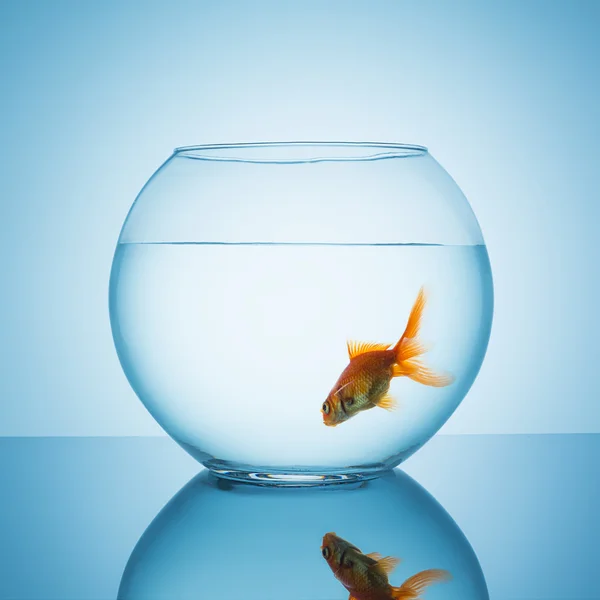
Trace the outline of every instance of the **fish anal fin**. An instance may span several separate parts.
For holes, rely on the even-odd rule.
[[[398,406],[396,399],[390,395],[386,393],[374,403],[379,407],[389,411],[394,411]]]
[[[377,564],[372,567],[378,570],[383,573],[387,575],[391,574],[395,569],[400,562],[399,558],[388,556],[377,561]]]
[[[399,351],[403,361],[419,356],[431,350],[432,348],[432,344],[425,343],[416,338],[403,338],[400,343]]]
[[[392,598],[396,600],[405,599],[415,599],[419,597],[426,587],[432,584],[448,581],[452,578],[451,574],[447,571],[439,569],[431,569],[417,573],[409,578],[399,587],[392,587]]]
[[[383,351],[388,350],[391,344],[379,343],[368,342],[364,342],[349,340],[347,343],[349,358],[351,359],[362,354],[375,351]]]
[[[406,369],[401,365],[399,364],[395,364],[392,368],[392,377],[398,377],[405,376],[408,374]]]
[[[435,387],[444,387],[449,385],[454,382],[455,378],[451,373],[443,372],[437,372],[437,373],[423,365],[420,361],[413,359],[404,362],[402,366],[405,375],[412,379],[412,380],[425,385]]]

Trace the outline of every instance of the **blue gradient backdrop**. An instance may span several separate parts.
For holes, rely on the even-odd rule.
[[[113,349],[107,310],[107,284],[115,243],[128,208],[142,185],[175,146],[201,143],[285,139],[366,139],[424,143],[462,187],[479,218],[489,249],[496,284],[496,316],[487,360],[470,394],[443,431],[450,433],[541,432],[600,432],[600,408],[595,345],[600,334],[597,229],[599,219],[598,170],[600,163],[600,2],[535,0],[494,2],[400,1],[155,1],[4,1],[0,3],[0,133],[0,187],[2,264],[0,392],[0,435],[140,435],[161,433],[127,385]]]

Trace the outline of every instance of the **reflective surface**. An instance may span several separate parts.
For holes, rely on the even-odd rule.
[[[366,553],[374,552],[403,559],[389,579],[389,584],[399,587],[408,577],[429,569],[444,569],[452,575],[452,581],[433,585],[427,589],[427,599],[486,600],[488,596],[484,578],[475,554],[461,531],[445,511],[422,487],[401,471],[391,472],[379,479],[364,482],[292,489],[236,482],[219,478],[205,471],[183,488],[160,513],[145,532],[131,555],[120,586],[119,598],[130,600],[207,597],[216,600],[240,598],[262,600],[291,599],[346,600],[349,594],[334,577],[320,551],[324,534],[334,532]]]
[[[75,600],[114,599],[130,555],[144,531],[170,499],[197,473],[198,464],[167,438],[5,438],[0,440],[0,598],[21,600],[48,599]],[[595,471],[600,458],[600,435],[532,436],[437,436],[405,465],[407,472],[428,490],[459,525],[478,556],[492,599],[600,598],[600,584],[597,578],[597,541],[600,537],[600,492]],[[406,561],[415,561],[394,536],[381,548],[371,547],[367,534],[355,529],[346,538],[365,552],[397,552]],[[348,597],[339,594],[343,589],[333,577],[320,600]],[[336,532],[342,536],[351,520],[334,513]],[[401,564],[390,579],[395,586],[402,582],[410,571]],[[428,589],[431,595],[450,589],[450,583]],[[260,567],[268,572],[269,557],[260,556]],[[315,569],[321,559],[317,540]],[[297,524],[294,515],[289,515],[289,526]],[[218,525],[227,532],[227,519]]]

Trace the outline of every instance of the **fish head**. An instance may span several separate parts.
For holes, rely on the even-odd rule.
[[[340,561],[344,551],[349,545],[348,543],[333,532],[329,532],[324,535],[322,541],[321,550],[323,557],[335,573],[340,565]]]
[[[357,562],[361,555],[360,551],[357,547],[338,536],[333,532],[329,532],[324,535],[321,547],[322,554],[337,579],[341,581],[344,585],[349,586],[353,584]]]
[[[337,536],[332,532],[324,534],[321,546],[321,551],[324,559],[331,565],[334,558],[334,553],[335,543],[334,541]]]
[[[339,409],[339,400],[331,393],[324,402],[321,408],[321,412],[323,416],[323,422],[326,426],[333,427],[344,421],[343,414]]]
[[[321,408],[323,416],[323,421],[325,425],[333,427],[351,418],[356,412],[354,399],[349,382],[341,386],[337,386],[331,391]]]

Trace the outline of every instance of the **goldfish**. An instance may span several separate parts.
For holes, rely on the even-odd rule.
[[[408,578],[401,586],[397,587],[390,585],[388,578],[400,561],[397,557],[383,557],[377,553],[364,554],[355,546],[331,532],[324,535],[321,548],[322,554],[335,576],[350,593],[349,600],[415,600],[419,598],[426,587],[434,583],[448,581],[452,578],[450,572],[439,569],[431,569],[422,571]]]
[[[395,410],[397,402],[388,392],[392,378],[404,376],[424,385],[442,387],[449,385],[455,380],[450,373],[434,373],[417,358],[429,349],[417,339],[421,325],[423,312],[426,302],[425,289],[422,287],[412,308],[404,333],[395,345],[364,342],[348,341],[347,346],[350,362],[338,379],[321,408],[324,424],[328,426],[336,426],[361,412],[378,406],[387,410]]]

